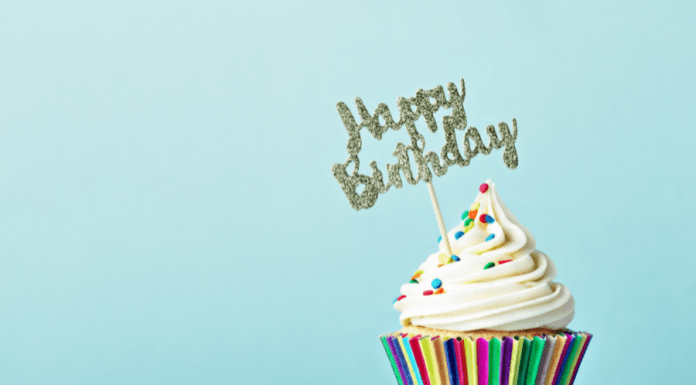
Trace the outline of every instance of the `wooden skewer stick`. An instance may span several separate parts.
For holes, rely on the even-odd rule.
[[[426,183],[427,184],[438,224],[439,229],[448,255],[452,255],[452,253],[446,229],[439,206],[434,188],[432,181]]]

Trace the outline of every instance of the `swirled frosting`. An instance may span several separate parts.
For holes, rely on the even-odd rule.
[[[401,287],[401,296],[395,301],[394,308],[401,312],[400,321],[403,325],[418,325],[432,328],[456,331],[465,331],[482,329],[512,331],[542,327],[558,329],[568,326],[574,315],[574,299],[566,287],[553,281],[556,274],[555,266],[549,257],[537,250],[533,236],[514,216],[499,198],[494,184],[489,180],[481,186],[479,194],[469,210],[462,215],[463,221],[448,233],[452,254],[448,255],[444,242],[440,242],[439,251],[429,256],[416,272],[409,283]]]

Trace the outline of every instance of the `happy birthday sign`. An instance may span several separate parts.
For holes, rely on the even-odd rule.
[[[402,188],[402,174],[408,183],[414,185],[422,180],[428,183],[433,197],[432,184],[432,175],[443,176],[451,165],[468,166],[471,159],[480,153],[486,155],[494,149],[504,148],[503,159],[508,168],[513,169],[519,164],[515,144],[517,133],[516,119],[512,120],[512,134],[506,122],[498,123],[499,138],[495,126],[489,125],[486,129],[489,139],[489,145],[485,145],[476,127],[467,127],[467,119],[463,104],[465,96],[465,83],[461,79],[461,93],[453,82],[447,84],[449,100],[441,85],[426,91],[419,89],[413,98],[398,97],[397,102],[399,113],[399,121],[394,121],[387,105],[381,102],[371,116],[360,98],[356,97],[355,101],[361,121],[358,125],[353,115],[345,103],[341,102],[337,103],[338,112],[349,135],[347,146],[348,158],[345,163],[334,164],[331,170],[354,210],[367,209],[374,205],[379,195],[387,192],[391,186]],[[391,129],[397,131],[404,125],[410,138],[410,144],[397,143],[396,148],[392,155],[398,159],[396,164],[387,164],[388,182],[384,183],[383,174],[374,160],[370,163],[372,176],[359,174],[360,160],[358,156],[362,146],[361,129],[366,128],[375,139],[380,140],[385,132]],[[425,139],[417,130],[415,123],[422,115],[430,132],[437,133],[438,127],[434,115],[440,108],[452,110],[450,115],[442,117],[442,126],[446,142],[441,149],[439,157],[434,151],[425,152]],[[463,135],[461,153],[454,130],[466,131]],[[411,167],[409,151],[417,167],[417,173],[415,177]],[[350,175],[346,172],[352,162],[354,167]],[[357,189],[361,184],[365,188],[359,195]],[[380,116],[385,123],[380,125]]]

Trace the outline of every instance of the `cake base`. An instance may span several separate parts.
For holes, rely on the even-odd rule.
[[[561,333],[572,332],[568,329],[555,330],[546,328],[538,328],[513,331],[499,331],[486,329],[469,331],[454,331],[430,328],[421,326],[410,325],[404,327],[398,331],[391,334],[395,336],[404,334],[430,336],[440,336],[447,339],[452,338],[468,338],[475,339],[482,338],[489,340],[493,338],[516,337],[524,337],[532,339],[536,336],[549,335],[553,335]]]

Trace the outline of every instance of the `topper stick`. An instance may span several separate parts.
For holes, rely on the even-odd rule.
[[[445,244],[445,248],[449,255],[452,255],[452,253],[446,229],[439,206],[434,188],[431,180],[427,184],[433,206],[438,224],[439,229],[443,240]]]

